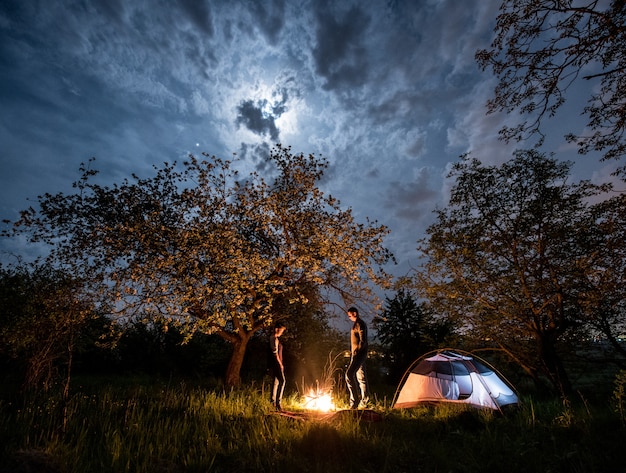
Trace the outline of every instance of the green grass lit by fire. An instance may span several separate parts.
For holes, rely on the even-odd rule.
[[[612,471],[621,464],[625,432],[624,419],[611,397],[591,405],[581,397],[571,403],[523,398],[521,406],[502,415],[493,412],[455,406],[427,406],[405,411],[391,410],[387,401],[372,406],[384,416],[374,422],[352,414],[302,420],[278,415],[271,410],[267,397],[267,386],[234,390],[220,390],[168,384],[109,384],[79,388],[66,405],[51,397],[0,401],[0,469],[1,473],[34,471],[61,472],[355,472],[588,472]],[[295,396],[286,401],[287,407],[296,410],[300,407]]]

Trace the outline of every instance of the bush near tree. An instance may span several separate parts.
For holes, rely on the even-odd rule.
[[[0,267],[0,357],[10,379],[27,391],[46,391],[62,382],[67,397],[76,356],[93,349],[103,331],[107,331],[108,323],[80,290],[79,281],[68,273],[45,266],[28,267],[22,265],[14,267]]]

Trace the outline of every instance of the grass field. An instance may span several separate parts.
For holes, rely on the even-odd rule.
[[[592,472],[623,471],[626,440],[623,413],[611,395],[592,404],[580,396],[570,403],[555,401],[538,401],[523,396],[519,407],[503,414],[455,406],[427,406],[404,411],[390,409],[388,401],[379,401],[373,408],[383,416],[375,419],[345,411],[324,418],[312,416],[305,420],[277,415],[267,400],[267,385],[235,390],[207,389],[180,383],[110,382],[75,387],[73,396],[65,403],[53,397],[6,400],[0,401],[0,469],[1,473],[40,472],[145,472],[149,473],[182,472],[443,472],[447,473],[496,472]],[[301,410],[299,399],[293,396],[285,401],[285,407],[295,411]]]

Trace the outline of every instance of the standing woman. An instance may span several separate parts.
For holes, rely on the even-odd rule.
[[[271,404],[279,411],[283,410],[282,409],[281,403],[284,391],[285,383],[285,378],[283,360],[283,346],[280,337],[286,329],[285,324],[278,322],[274,328],[273,333],[270,337],[270,348],[271,352],[270,363],[270,367],[274,380],[271,398]]]

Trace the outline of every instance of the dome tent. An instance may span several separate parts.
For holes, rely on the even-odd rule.
[[[499,410],[506,405],[513,405],[518,403],[518,398],[512,386],[492,367],[488,363],[472,354],[456,350],[445,349],[428,353],[414,361],[404,375],[398,386],[393,404],[393,408],[406,408],[415,407],[422,403],[436,402],[459,403]]]

